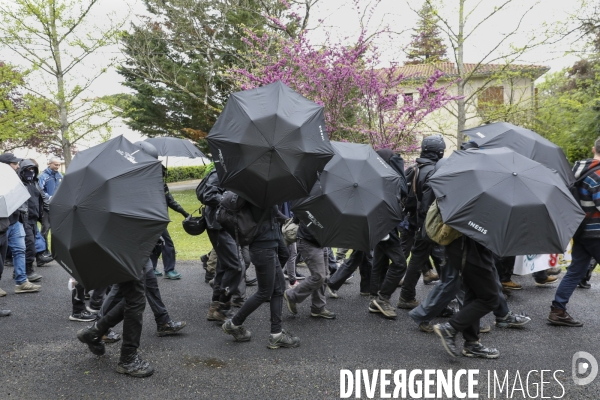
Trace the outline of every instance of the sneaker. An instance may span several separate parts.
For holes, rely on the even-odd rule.
[[[558,266],[556,267],[552,267],[546,270],[546,273],[549,275],[560,275],[562,272],[562,268]]]
[[[317,312],[312,312],[311,310],[311,317],[318,317],[326,319],[334,319],[336,318],[336,314],[326,309],[322,309],[321,311]]]
[[[495,325],[499,328],[518,328],[523,326],[532,320],[530,318],[524,315],[515,314],[512,312],[510,312],[503,318],[496,317]]]
[[[456,337],[458,332],[448,323],[434,325],[433,329],[436,334],[441,340],[442,344],[449,355],[455,357],[459,355],[459,353],[456,347]]]
[[[288,348],[294,348],[300,346],[300,339],[292,334],[282,330],[281,334],[276,335],[270,334],[267,347],[270,349],[276,349],[281,347]]]
[[[177,271],[173,270],[165,273],[165,279],[176,280],[182,279],[181,278],[182,276]]]
[[[491,330],[491,325],[487,324],[480,320],[480,328],[479,332],[482,333],[489,333]]]
[[[108,344],[114,343],[120,341],[122,336],[119,333],[115,332],[111,329],[110,328],[106,334],[102,336],[102,341]]]
[[[97,316],[87,311],[84,311],[80,313],[76,313],[69,316],[69,320],[73,321],[86,322],[91,322],[96,320]]]
[[[423,274],[423,282],[426,286],[427,285],[435,281],[437,281],[440,279],[437,273],[433,270],[430,270]]]
[[[537,281],[535,282],[536,286],[541,287],[548,286],[546,285],[551,285],[558,282],[558,277],[556,276],[550,275],[543,281]]]
[[[377,307],[376,302],[376,297],[375,297],[370,300],[368,310],[372,313],[379,313],[381,312],[379,308]]]
[[[157,326],[157,333],[156,331],[157,336],[161,337],[169,335],[172,335],[178,332],[186,326],[186,322],[184,321],[175,322],[171,320],[163,325]]]
[[[333,290],[326,284],[326,293],[328,297],[333,298],[339,298],[337,291]]]
[[[1,310],[0,308],[0,317],[4,317],[12,315],[11,314],[11,310]]]
[[[465,342],[462,352],[463,356],[470,357],[484,358],[491,359],[495,359],[499,357],[499,351],[494,348],[488,348],[484,346],[479,342]]]
[[[418,327],[421,331],[426,333],[430,333],[434,332],[434,328],[431,322],[421,322]]]
[[[579,288],[585,289],[589,289],[591,288],[591,284],[586,281],[582,281],[576,286]],[[0,295],[1,297],[1,293]]]
[[[242,342],[251,341],[251,332],[245,329],[244,325],[237,326],[233,325],[232,320],[228,318],[222,326],[222,329],[225,333],[233,336],[235,341]]]
[[[521,290],[523,286],[512,281],[507,281],[509,282],[501,282],[503,289],[510,290]]]
[[[155,276],[159,277],[164,275],[163,274],[163,273],[158,270],[155,269],[154,272]]]
[[[100,336],[100,333],[97,328],[95,324],[90,327],[78,331],[77,334],[78,339],[83,343],[87,344],[90,350],[93,354],[101,356],[105,354],[105,346]]]
[[[135,354],[124,359],[119,361],[117,367],[116,371],[119,373],[141,378],[151,376],[154,372],[153,367],[146,361],[142,360],[137,351]]]
[[[3,290],[0,288],[0,297],[3,297],[7,295],[7,293]]]
[[[304,275],[298,272],[296,272],[296,279],[299,280],[304,280],[307,278]]]
[[[417,307],[420,304],[416,299],[406,300],[401,297],[400,296],[398,303],[397,302],[397,307],[403,309],[413,309]]]
[[[578,327],[582,327],[584,324],[574,319],[564,310],[557,307],[551,306],[551,311],[547,319],[551,325],[560,326]]]
[[[32,284],[31,282],[27,281],[23,283],[15,286],[15,294],[23,293],[27,293],[38,292],[41,288],[41,286],[39,285]]]
[[[50,253],[46,251],[44,253],[36,255],[36,263],[38,267],[40,267],[44,266],[54,260]]]
[[[87,306],[86,307],[87,311],[93,314],[97,314],[100,312],[101,308],[101,306],[98,306],[91,304]]]
[[[37,282],[41,280],[42,278],[42,276],[36,273],[32,273],[27,275],[27,280],[31,282]]]
[[[375,300],[370,303],[376,303],[374,304],[384,316],[385,317],[391,319],[395,319],[397,318],[397,314],[395,311],[394,307],[390,304],[389,300],[385,300],[385,299],[380,298],[376,300]]]
[[[290,313],[296,315],[297,313],[297,308],[296,303],[292,302],[289,298],[287,294],[287,291],[285,291],[283,296],[284,298],[284,300]]]
[[[241,308],[245,302],[247,300],[243,298],[237,298],[231,300],[231,306],[237,308]]]

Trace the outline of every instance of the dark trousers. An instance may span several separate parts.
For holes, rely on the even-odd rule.
[[[330,246],[326,248],[328,259],[328,269],[330,274],[334,274],[338,267],[335,256]]]
[[[166,273],[175,269],[176,259],[176,255],[173,241],[167,229],[165,229],[161,235],[164,239],[164,243],[161,247],[161,251],[157,253],[153,252],[151,256],[151,261],[155,270],[157,267],[159,257],[162,253],[162,260],[165,274]]]
[[[500,257],[494,256],[495,264],[501,282],[507,282],[511,281],[514,268],[515,260],[516,257],[512,256],[508,257]],[[547,276],[541,280],[545,280]]]
[[[551,304],[566,311],[568,302],[576,287],[586,275],[592,259],[600,260],[600,238],[578,238],[573,241],[572,256],[572,261],[560,283],[556,291],[554,300]]]
[[[400,237],[403,253],[406,259],[408,259],[411,253],[411,250],[414,244],[415,240],[415,232],[407,230],[399,226]],[[434,268],[430,260],[428,264],[424,265],[421,272],[425,273]],[[444,256],[442,254],[440,261],[439,259],[439,264],[442,264]],[[436,259],[435,250],[432,254],[432,258]]]
[[[350,256],[345,260],[334,274],[328,278],[327,283],[332,290],[339,290],[344,283],[356,270],[358,268],[361,276],[360,287],[360,293],[368,293],[370,289],[371,272],[373,259],[370,252],[353,250]]]
[[[144,282],[145,292],[144,290],[145,297],[149,304],[154,315],[157,325],[163,325],[171,320],[161,296],[158,286],[158,282],[152,266],[151,262],[147,262],[144,266]],[[102,305],[101,309],[98,315],[100,319],[114,308],[124,300],[123,294],[120,290],[119,286],[114,284]],[[109,328],[115,327],[112,324]],[[97,293],[95,289],[94,294]],[[93,295],[91,300],[93,301]]]
[[[23,225],[25,232],[25,243],[26,249],[25,256],[26,274],[29,275],[34,272],[33,264],[36,258],[35,235],[36,229],[35,225],[35,221],[29,221]]]
[[[462,272],[463,285],[465,292],[464,304],[460,311],[451,318],[449,322],[453,328],[462,333],[465,341],[472,342],[479,340],[479,335],[480,319],[487,314],[494,311],[498,308],[500,295],[498,281],[493,265],[476,265],[467,261]],[[444,267],[460,269],[462,264],[462,257],[447,257],[447,265]]]
[[[279,259],[277,248],[261,248],[250,245],[250,252],[251,260],[255,267],[258,286],[257,291],[245,302],[232,319],[233,324],[238,326],[243,324],[247,318],[252,313],[265,302],[270,299],[270,316],[271,328],[270,332],[274,334],[282,331],[281,318],[282,320],[282,313],[283,295],[285,287],[285,280]]]
[[[427,270],[430,263],[430,258],[433,248],[433,242],[426,239],[417,238],[415,241],[411,250],[411,254],[410,259],[401,290],[400,296],[406,300],[411,300],[415,298],[416,294],[416,286],[422,272]]]
[[[123,321],[123,338],[121,350],[121,360],[125,361],[132,355],[136,353],[137,349],[139,348],[143,322],[143,314],[146,302],[144,286],[144,279],[140,279],[113,285],[117,292],[116,296],[122,297],[122,300],[99,319],[96,323],[96,325],[102,336],[112,327]]]
[[[240,258],[240,252],[238,246],[233,238],[224,230],[219,230],[207,229],[208,236],[217,254],[217,263],[216,274],[213,287],[213,294],[212,301],[218,301],[222,303],[227,303],[231,300],[232,294],[236,292],[241,280],[242,276],[244,262]]]
[[[41,230],[40,232],[44,239],[47,244],[48,249],[48,251],[50,247],[50,243],[48,241],[48,235],[50,228],[50,221],[49,212],[44,211],[42,214],[42,225]]]
[[[405,273],[407,269],[407,263],[402,250],[400,238],[395,230],[390,232],[388,240],[379,242],[374,250],[373,263],[370,282],[370,293],[373,297],[378,295],[387,300],[391,297]]]

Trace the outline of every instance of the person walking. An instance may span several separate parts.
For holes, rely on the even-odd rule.
[[[62,160],[58,157],[53,156],[48,159],[48,166],[38,177],[38,183],[40,188],[45,194],[48,200],[50,200],[58,188],[63,178],[63,176],[59,170],[62,164]],[[42,226],[41,233],[47,244],[48,242],[48,233],[51,227],[49,217],[49,213],[45,213],[42,217]],[[47,249],[46,252],[43,254],[44,258],[52,257]]]

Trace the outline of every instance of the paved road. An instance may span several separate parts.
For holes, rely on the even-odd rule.
[[[195,190],[201,180],[187,180],[189,181],[184,181],[172,183],[169,183],[168,185],[171,192],[190,190]]]
[[[105,356],[95,357],[76,338],[76,331],[87,324],[69,321],[70,295],[67,289],[68,275],[55,262],[39,270],[44,277],[41,293],[14,295],[9,268],[0,284],[9,294],[0,300],[0,307],[13,309],[13,316],[0,319],[0,399],[327,399],[340,398],[340,369],[389,369],[393,370],[434,369],[480,369],[479,386],[480,398],[487,398],[487,370],[495,371],[503,377],[508,370],[512,389],[518,371],[524,386],[531,390],[526,397],[520,390],[518,379],[512,398],[542,398],[535,390],[540,384],[540,373],[531,373],[528,385],[525,378],[530,370],[565,370],[556,376],[564,387],[565,395],[550,373],[546,373],[544,397],[555,396],[567,399],[599,399],[600,377],[588,386],[575,386],[571,378],[571,358],[576,351],[586,351],[600,358],[600,321],[597,310],[600,303],[600,283],[595,275],[592,290],[578,290],[572,299],[571,311],[586,322],[584,328],[559,328],[548,326],[545,321],[554,289],[536,288],[529,277],[517,278],[524,286],[524,290],[512,296],[509,303],[513,310],[525,310],[534,320],[522,331],[494,329],[483,337],[483,341],[500,349],[501,357],[496,360],[449,359],[434,335],[420,332],[402,309],[396,322],[367,313],[367,299],[358,295],[358,284],[344,285],[340,292],[342,298],[330,301],[327,307],[339,314],[337,321],[310,319],[308,304],[299,305],[299,316],[292,316],[284,309],[284,327],[301,337],[302,345],[296,349],[269,350],[265,347],[268,331],[268,306],[262,307],[245,323],[254,336],[250,343],[236,343],[215,324],[204,320],[211,291],[203,281],[203,272],[198,262],[180,262],[177,267],[184,277],[181,281],[159,280],[163,297],[173,318],[186,320],[189,326],[177,337],[156,338],[153,319],[147,306],[141,349],[143,356],[155,366],[156,373],[148,379],[129,378],[115,372],[119,351],[119,345],[110,345]],[[419,285],[419,299],[431,288]]]

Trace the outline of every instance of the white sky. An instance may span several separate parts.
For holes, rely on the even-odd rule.
[[[525,0],[515,0],[508,9],[502,11],[479,27],[465,45],[465,62],[478,62],[503,35],[512,30],[525,10],[532,6],[535,6],[522,23],[518,34],[506,44],[522,45],[529,36],[540,32],[544,24],[555,26],[566,21],[578,2],[574,0],[545,0],[541,1]],[[417,18],[411,7],[418,9],[423,2],[408,0],[381,0],[375,10],[367,27],[371,32],[383,25],[388,25],[392,30],[405,33],[384,38],[378,45],[384,63],[403,61],[404,54],[403,50],[410,41],[410,30],[415,26]],[[317,19],[324,19],[322,25],[311,32],[311,39],[316,43],[323,42],[326,34],[338,39],[351,38],[356,36],[359,30],[359,14],[354,8],[354,2],[350,0],[323,0],[312,13],[312,26],[318,25]],[[578,56],[565,54],[579,45],[565,40],[553,46],[543,46],[528,53],[520,59],[521,63],[540,64],[550,66],[553,71],[573,64]],[[142,0],[102,0],[101,7],[95,7],[92,22],[99,26],[109,23],[110,18],[126,16],[130,12],[130,20],[134,22],[139,21],[139,16],[146,12]],[[90,98],[127,91],[120,83],[121,78],[112,68],[94,83],[85,97]],[[108,59],[119,56],[119,50],[117,46],[103,49],[89,59],[78,73],[84,76],[92,70],[105,65]],[[465,31],[468,31],[485,15],[502,1],[496,0],[467,0],[466,5],[467,12],[479,3],[478,7],[473,13]],[[453,8],[458,0],[439,0],[441,15],[449,17],[451,21],[457,20],[457,11]],[[124,124],[120,123],[115,127],[115,134],[125,133],[131,140],[136,140],[140,136],[130,131]],[[0,57],[7,61],[17,64],[22,64],[18,58],[3,50]],[[507,46],[498,50],[507,50]]]

